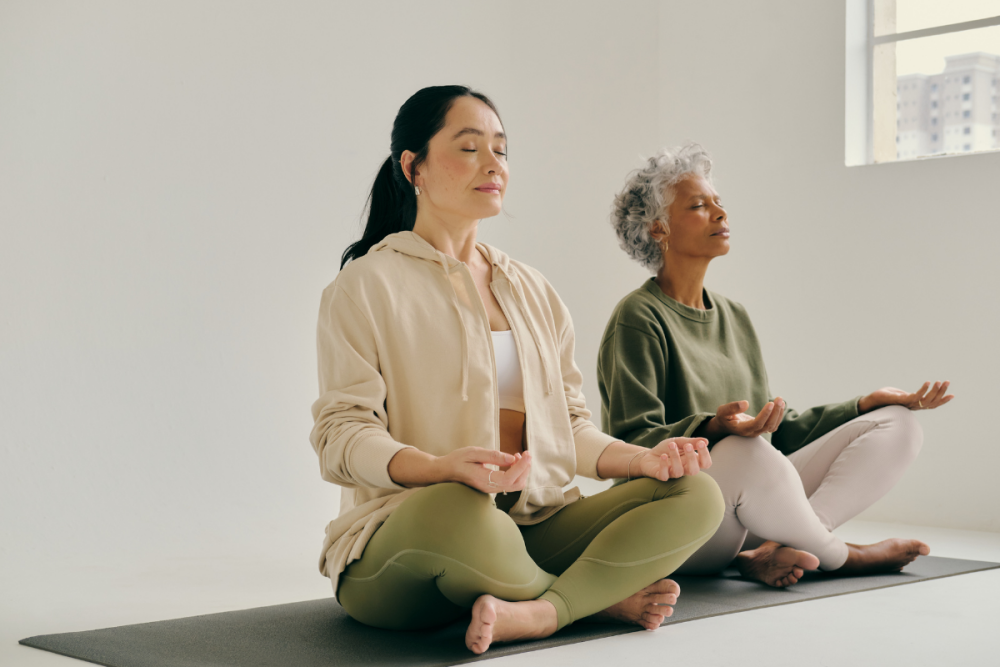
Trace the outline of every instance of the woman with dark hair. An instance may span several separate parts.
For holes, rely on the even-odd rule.
[[[930,549],[918,540],[891,539],[870,545],[847,544],[831,531],[872,504],[896,484],[919,451],[923,436],[913,411],[937,408],[951,400],[947,382],[926,384],[913,393],[889,387],[859,397],[797,413],[770,392],[758,338],[743,306],[703,287],[710,261],[729,252],[730,224],[710,178],[711,160],[702,147],[691,144],[675,150],[664,150],[631,175],[615,202],[612,221],[624,251],[656,275],[621,301],[609,320],[600,348],[598,370],[604,431],[645,447],[671,437],[705,437],[712,443],[713,469],[708,473],[718,482],[726,502],[726,515],[718,532],[678,570],[686,575],[716,573],[734,561],[744,575],[778,588],[796,583],[806,569],[820,568],[843,575],[899,570]]]
[[[416,629],[446,624],[473,609],[465,643],[480,654],[494,641],[546,636],[580,618],[597,614],[654,629],[670,614],[680,589],[666,577],[715,532],[722,515],[721,497],[712,478],[697,473],[711,464],[704,438],[675,438],[646,449],[605,436],[589,421],[574,355],[574,335],[569,313],[549,283],[535,270],[476,240],[479,220],[499,214],[508,181],[505,132],[491,100],[459,85],[421,89],[402,105],[392,128],[391,152],[372,187],[365,235],[344,253],[341,273],[323,293],[318,330],[320,397],[314,404],[311,441],[319,457],[322,477],[342,487],[340,516],[329,524],[320,564],[345,610],[358,621],[383,628]],[[621,477],[631,481],[586,499],[567,486],[576,473],[595,478]]]

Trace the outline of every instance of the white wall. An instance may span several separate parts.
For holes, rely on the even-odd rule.
[[[860,168],[843,167],[842,3],[590,3],[509,2],[497,8],[454,2],[390,3],[58,3],[25,1],[0,4],[0,505],[0,552],[5,576],[17,576],[18,567],[135,558],[301,553],[311,568],[325,523],[336,513],[336,488],[321,481],[308,440],[309,406],[316,396],[314,330],[320,291],[336,274],[340,252],[358,233],[358,216],[375,171],[387,154],[391,121],[402,100],[423,85],[466,81],[494,96],[509,131],[512,180],[504,216],[485,222],[482,237],[544,271],[574,312],[586,393],[598,408],[594,367],[599,339],[610,310],[647,275],[619,251],[606,219],[612,197],[628,171],[662,144],[697,138],[717,156],[718,182],[732,213],[735,250],[710,273],[710,286],[747,304],[764,341],[773,387],[799,406],[840,399],[884,385],[915,386],[925,378],[951,378],[960,397],[942,412],[921,415],[927,434],[925,451],[903,483],[868,517],[998,531],[998,508],[987,492],[999,460],[988,429],[997,313],[989,287],[998,283],[995,263],[998,155]]]
[[[0,458],[0,547],[4,576],[18,576],[27,565],[56,572],[65,563],[205,556],[303,553],[303,567],[314,568],[326,522],[337,512],[337,488],[322,481],[307,438],[316,386],[314,331],[320,293],[337,272],[340,253],[359,233],[358,216],[376,170],[388,153],[390,124],[401,102],[423,85],[464,82],[494,97],[510,134],[512,181],[504,217],[485,223],[483,237],[543,270],[564,294],[581,327],[580,363],[592,378],[600,332],[614,299],[643,277],[619,256],[605,219],[613,189],[656,134],[657,5],[652,1],[574,10],[576,3],[322,2],[23,2],[0,3]],[[609,296],[588,308],[603,287]]]
[[[1000,461],[994,426],[996,385],[1000,364],[996,345],[1000,316],[996,299],[1000,270],[996,257],[1000,239],[1000,153],[858,167],[844,167],[844,2],[803,3],[790,0],[759,0],[753,4],[708,0],[696,3],[660,2],[660,140],[667,145],[696,139],[714,153],[717,185],[729,209],[733,232],[731,255],[716,261],[708,276],[709,286],[746,304],[762,339],[773,391],[787,397],[792,408],[837,401],[887,385],[915,390],[924,380],[951,379],[957,399],[938,411],[919,413],[925,432],[924,450],[901,483],[861,518],[980,530],[1000,531],[1000,506],[993,492]]]

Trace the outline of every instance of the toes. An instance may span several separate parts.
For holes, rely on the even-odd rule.
[[[675,581],[668,579],[662,579],[655,582],[646,588],[645,591],[652,594],[667,594],[680,595],[680,586]]]
[[[647,613],[642,613],[641,624],[648,629],[653,629],[660,626],[663,622],[665,617],[661,614]]]
[[[672,605],[677,603],[678,596],[675,594],[660,594],[649,596],[646,600],[647,606],[651,606],[659,604],[662,605]]]

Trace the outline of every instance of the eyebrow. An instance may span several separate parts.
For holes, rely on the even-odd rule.
[[[484,136],[483,132],[477,129],[469,127],[465,127],[453,136],[453,140],[465,135],[470,134],[478,136]],[[504,132],[497,132],[493,137],[500,139],[506,139]]]
[[[696,194],[689,197],[688,201],[692,201],[696,199],[721,199],[720,195]]]

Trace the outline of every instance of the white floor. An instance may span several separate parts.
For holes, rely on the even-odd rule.
[[[869,665],[1000,666],[1000,569],[691,622],[649,631],[498,659],[489,663],[498,667],[513,666],[602,665],[627,663],[634,665],[738,665],[742,667],[790,665]],[[243,560],[87,565],[66,562],[59,570],[3,572],[0,593],[0,666],[49,666],[89,664],[15,644],[18,639],[32,635],[83,630],[324,597],[330,591],[324,580],[298,557],[285,562]],[[850,542],[868,542],[891,536],[915,537],[929,542],[934,555],[1000,562],[1000,534],[972,532],[853,521],[837,531]]]

